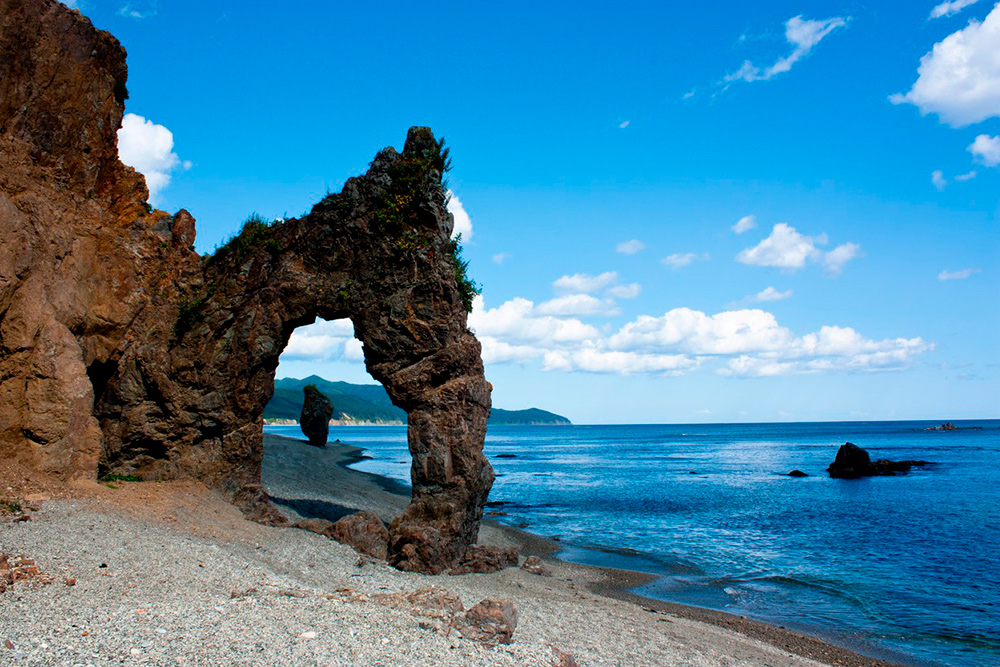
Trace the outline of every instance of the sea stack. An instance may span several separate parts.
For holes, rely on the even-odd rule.
[[[300,418],[300,426],[303,433],[311,445],[323,447],[327,444],[329,429],[329,424],[333,411],[333,406],[329,398],[325,395],[314,385],[307,385],[303,388],[304,396],[304,402]]]

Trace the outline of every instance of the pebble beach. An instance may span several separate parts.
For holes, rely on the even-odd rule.
[[[22,512],[0,514],[0,552],[32,560],[37,574],[15,581],[0,597],[0,664],[13,666],[198,665],[408,666],[413,665],[750,666],[887,665],[802,635],[725,614],[649,601],[629,594],[627,588],[641,582],[642,575],[564,563],[552,557],[556,544],[486,522],[479,542],[518,546],[522,556],[541,555],[549,577],[514,568],[491,574],[431,576],[401,572],[325,537],[296,528],[274,528],[250,522],[216,493],[194,482],[134,482],[58,484],[7,464],[0,464],[1,495],[23,501]],[[310,513],[368,509],[388,520],[408,501],[390,481],[346,468],[361,452],[344,444],[315,449],[292,439],[267,436],[264,481],[279,508],[294,521]],[[513,602],[518,620],[510,643],[483,641],[464,633],[455,611],[432,601],[457,599],[465,610],[486,598]]]

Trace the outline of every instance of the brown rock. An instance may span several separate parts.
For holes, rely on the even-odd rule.
[[[375,513],[368,511],[362,511],[339,519],[333,526],[331,537],[337,541],[350,546],[359,552],[382,560],[386,560],[389,533],[382,521]]]
[[[413,502],[390,527],[389,560],[401,569],[440,573],[456,565],[475,539],[494,473],[482,452],[491,389],[484,377],[479,343],[466,327],[468,284],[458,279],[442,177],[448,156],[428,128],[411,128],[401,153],[389,147],[376,155],[367,174],[348,180],[342,192],[325,197],[305,217],[275,223],[250,219],[240,234],[206,260],[190,250],[196,227],[189,213],[147,212],[145,179],[118,161],[116,133],[124,112],[127,72],[124,49],[113,37],[55,0],[0,0],[0,453],[59,476],[95,478],[108,473],[136,475],[146,479],[196,478],[221,491],[254,520],[283,524],[260,485],[263,409],[273,393],[274,369],[293,329],[316,320],[350,318],[364,346],[366,367],[408,415]]]
[[[543,576],[552,576],[551,571],[546,567],[541,559],[536,556],[529,556],[521,566],[521,569],[533,574]]]
[[[457,626],[463,637],[490,644],[510,644],[518,621],[518,614],[514,603],[507,599],[496,600],[487,598],[478,603],[467,611],[462,621],[458,622]]]
[[[552,648],[555,655],[554,660],[551,664],[554,667],[580,667],[574,656],[559,649],[553,646]]]
[[[315,518],[308,518],[296,522],[293,527],[312,532],[329,537],[333,537],[334,528],[334,524],[328,520]]]
[[[451,569],[450,574],[455,575],[474,573],[492,573],[508,567],[516,567],[518,562],[518,550],[513,547],[499,547],[487,545],[481,546],[472,546],[468,548],[459,564]]]
[[[450,620],[457,614],[464,611],[464,606],[459,596],[451,591],[439,588],[432,587],[415,591],[407,596],[407,600],[413,607],[412,611],[414,614]]]

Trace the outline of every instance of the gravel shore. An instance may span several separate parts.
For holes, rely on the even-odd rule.
[[[0,598],[0,664],[14,667],[95,665],[399,666],[424,665],[569,665],[568,654],[581,666],[712,666],[805,667],[885,664],[783,630],[725,615],[697,618],[705,611],[653,603],[622,592],[638,575],[545,560],[553,575],[545,577],[514,568],[490,575],[430,576],[399,572],[320,535],[293,528],[272,528],[248,522],[217,494],[193,482],[93,484],[60,487],[6,465],[0,465],[0,498],[23,498],[32,520],[16,522],[14,514],[0,514],[0,552],[32,558],[43,576],[15,582]],[[264,483],[289,517],[333,516],[357,509],[371,509],[388,520],[408,502],[390,481],[344,468],[360,451],[343,445],[317,449],[293,440],[268,436]],[[469,638],[407,599],[410,592],[431,587],[452,591],[467,609],[486,597],[512,599],[520,617],[511,644],[491,646]],[[480,539],[484,543],[519,545],[523,554],[551,555],[553,543],[494,525],[485,525]],[[819,661],[797,655],[812,649]]]

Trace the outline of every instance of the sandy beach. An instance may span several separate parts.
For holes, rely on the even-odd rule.
[[[272,528],[250,522],[216,493],[192,482],[132,483],[59,485],[7,463],[0,463],[0,497],[23,499],[30,520],[16,521],[13,514],[0,515],[0,552],[33,559],[42,575],[17,582],[0,597],[0,664],[16,666],[109,665],[569,665],[569,655],[582,667],[603,665],[813,667],[820,665],[889,665],[797,633],[726,614],[648,600],[627,593],[647,575],[563,563],[552,557],[559,544],[486,521],[479,542],[518,546],[522,556],[540,555],[553,576],[541,576],[516,568],[488,575],[432,576],[400,572],[325,537],[295,528]],[[361,456],[360,449],[344,445],[314,448],[292,439],[267,436],[264,480],[277,506],[291,518],[335,518],[360,509],[372,510],[388,521],[408,503],[404,488],[386,479],[345,468]],[[446,589],[459,597],[466,610],[484,598],[512,600],[520,619],[510,644],[491,645],[465,637],[437,612],[413,601],[412,592],[427,588]]]

